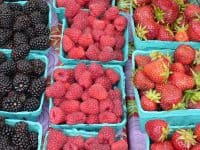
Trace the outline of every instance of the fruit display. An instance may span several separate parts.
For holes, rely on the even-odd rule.
[[[49,150],[56,149],[71,150],[69,149],[78,150],[128,150],[128,146],[126,141],[122,139],[117,140],[116,137],[116,133],[114,129],[110,127],[104,127],[99,131],[98,135],[85,138],[82,136],[87,136],[84,134],[75,136],[71,136],[67,134],[66,135],[62,132],[58,130],[54,129],[50,129],[48,133],[46,149]],[[85,133],[89,135],[91,133]]]
[[[199,150],[200,148],[200,124],[195,124],[197,125],[193,128],[189,127],[170,127],[168,123],[166,121],[158,119],[154,119],[156,120],[151,120],[147,122],[145,126],[146,130],[147,133],[151,141],[151,144],[149,148],[151,150],[162,150],[160,149],[169,150]]]
[[[200,42],[200,22],[199,18],[200,14],[200,9],[199,5],[191,3],[187,0],[134,0],[135,4],[136,8],[135,8],[133,17],[135,25],[135,29],[138,37],[142,40],[149,40],[172,41],[177,41],[182,42],[193,41]]]
[[[54,71],[53,76],[55,82],[50,86],[46,90],[46,96],[53,98],[54,107],[51,108],[50,113],[50,119],[51,123],[56,124],[66,124],[70,125],[81,124],[95,124],[110,123],[112,124],[121,122],[123,118],[123,107],[122,105],[123,101],[121,91],[117,86],[120,79],[120,74],[112,68],[105,69],[102,65],[94,63],[88,65],[81,63],[73,68],[69,69],[59,68]]]
[[[150,56],[146,55],[136,55],[134,59],[137,69],[135,72],[133,80],[135,87],[139,90],[140,96],[140,101],[143,111],[165,111],[179,109],[199,109],[200,91],[199,92],[200,82],[200,72],[199,51],[198,51],[187,45],[181,45],[174,51],[173,56],[157,51],[151,52]]]
[[[30,59],[22,58],[20,54],[11,54],[11,59],[10,59],[6,57],[10,57],[1,52],[0,53],[0,90],[1,88],[0,95],[1,100],[0,105],[0,111],[12,112],[31,111],[35,111],[39,108],[40,104],[40,98],[46,87],[46,80],[43,76],[43,75],[45,71],[46,65],[42,60],[38,59]]]

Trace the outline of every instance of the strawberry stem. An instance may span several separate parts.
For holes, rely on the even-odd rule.
[[[149,99],[156,103],[160,103],[161,95],[160,93],[159,93],[155,90],[150,89],[150,90],[146,92],[145,96]]]
[[[146,30],[146,27],[139,24],[138,24],[136,28],[136,33],[139,38],[143,40],[147,40],[146,34],[149,32]]]
[[[155,17],[158,22],[164,23],[164,19],[163,21],[164,18],[164,14],[165,15],[164,11],[159,8],[159,7],[154,6],[154,13]]]

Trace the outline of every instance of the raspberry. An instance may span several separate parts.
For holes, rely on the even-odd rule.
[[[85,91],[82,95],[81,97],[82,101],[85,101],[89,99],[90,97],[87,91]]]
[[[116,36],[115,37],[116,43],[115,44],[115,48],[119,49],[123,48],[125,41],[124,36],[118,36],[120,35]]]
[[[98,115],[89,115],[86,120],[86,123],[89,124],[98,124]]]
[[[82,112],[74,112],[70,114],[69,114],[65,117],[66,123],[70,125],[77,124],[85,123],[86,119],[86,115]]]
[[[92,31],[92,35],[95,41],[99,41],[102,35],[104,35],[104,31],[102,30],[97,29],[93,29]]]
[[[95,29],[104,30],[104,29],[106,25],[104,21],[103,20],[95,19],[93,22],[92,26],[94,30]]]
[[[76,112],[80,110],[80,102],[76,100],[67,100],[63,101],[60,105],[60,107],[67,115],[67,113],[71,113]]]
[[[104,112],[99,114],[99,122],[102,123],[116,123],[117,121],[117,117],[114,113],[106,111]]]
[[[117,30],[120,31],[124,31],[126,27],[127,23],[127,22],[126,18],[122,16],[118,16],[114,21],[114,25]]]
[[[80,9],[80,5],[75,2],[77,1],[73,0],[65,0],[66,14],[65,14],[67,18],[70,17],[68,18],[73,17],[78,13],[78,12]]]
[[[78,14],[73,18],[73,25],[72,23],[71,28],[76,28],[81,30],[81,31],[85,29],[88,25],[88,21],[87,20],[89,13],[87,11],[81,10],[80,10]]]
[[[87,100],[82,102],[80,106],[81,111],[85,113],[86,114],[92,114],[90,115],[94,114],[94,115],[99,113],[99,102],[95,99],[90,98],[90,99]]]
[[[66,82],[67,81],[66,70],[67,69],[58,68],[60,69],[56,69],[53,74],[53,76],[56,82],[57,81]]]
[[[121,118],[121,117],[123,114],[122,102],[121,99],[116,99],[114,100],[113,101],[114,105],[113,114],[114,112],[116,116]]]
[[[72,143],[66,143],[62,149],[63,150],[79,150],[77,145]]]
[[[74,137],[69,137],[67,142],[70,143],[74,144],[78,146],[78,149],[83,149],[84,147],[84,139],[80,136],[76,136]]]
[[[124,59],[123,53],[122,50],[118,49],[120,50],[115,50],[114,53],[114,59],[119,61],[123,61]]]
[[[102,35],[100,39],[100,44],[102,48],[107,46],[114,47],[114,46],[116,42],[115,38],[111,36],[107,35]]]
[[[109,7],[111,1],[109,0],[90,0],[89,3],[89,5],[96,3],[97,3],[101,2],[102,4],[103,5],[104,5],[106,9]]]
[[[102,65],[95,63],[91,63],[88,69],[92,74],[92,78],[95,79],[104,75],[104,67],[103,69]]]
[[[120,99],[121,101],[121,91],[117,88],[113,89],[115,90],[110,90],[108,93],[108,95],[111,100]]]
[[[51,85],[52,86],[47,87],[46,92],[46,96],[48,97],[57,98],[61,98],[65,95],[66,89],[65,88],[65,84],[64,84],[61,82],[56,82]]]
[[[91,34],[92,32],[92,28],[88,26],[89,27],[86,27],[83,31],[84,34]]]
[[[87,47],[92,44],[94,43],[92,36],[90,33],[84,33],[86,34],[82,34],[79,39],[78,42],[81,46],[86,47]]]
[[[57,0],[56,3],[57,3],[57,7],[65,7],[66,6],[66,2],[62,0]]]
[[[80,47],[73,47],[68,53],[68,57],[72,59],[81,59],[85,57],[85,52],[83,48],[79,46]]]
[[[113,100],[107,99],[100,101],[100,105],[99,108],[100,106],[100,111],[101,113],[107,111],[112,112],[112,111],[114,107],[114,105],[112,101]]]
[[[115,142],[111,145],[111,149],[114,150],[128,150],[128,145],[126,141],[124,140],[120,140],[116,142]]]
[[[115,28],[113,24],[107,24],[107,25],[104,31],[106,35],[113,36],[114,36],[115,32]]]
[[[78,80],[78,82],[82,87],[87,89],[88,88],[92,85],[92,76],[91,78],[92,74],[88,71],[84,71],[86,72],[83,72],[80,76]]]
[[[98,139],[99,143],[106,144],[111,144],[115,142],[115,130],[113,128],[109,127],[103,127],[99,132],[97,138],[98,136]]]
[[[112,84],[109,78],[105,76],[104,76],[97,78],[95,82],[96,83],[100,84],[108,91],[112,88]]]
[[[64,35],[63,40],[62,42],[64,51],[67,52],[74,47],[75,44],[73,42],[68,36]]]
[[[114,7],[111,7],[105,12],[104,17],[108,20],[114,20],[117,16],[118,18],[119,12],[119,11],[117,7],[113,6]]]
[[[91,97],[99,100],[102,100],[107,98],[108,94],[106,90],[102,85],[98,84],[94,84],[89,88],[88,92]]]
[[[89,5],[90,14],[93,16],[98,17],[99,17],[105,13],[106,9],[105,4],[104,3],[99,1],[100,2],[93,3]]]
[[[100,55],[100,49],[99,51],[98,47],[95,47],[97,46],[93,44],[91,45],[90,45],[86,52],[86,57],[91,60],[97,61],[98,59],[99,53]]]
[[[81,30],[74,28],[67,28],[64,33],[64,35],[67,35],[73,42],[77,43],[79,38],[80,37],[82,33]]]
[[[86,5],[89,1],[90,0],[76,0],[77,3],[81,6],[82,6]]]
[[[112,47],[108,46],[106,46],[106,48],[105,46],[99,55],[99,61],[106,62],[110,61],[114,59],[114,52]]]
[[[53,99],[53,103],[55,106],[59,106],[64,100],[65,99],[59,98],[55,98]]]
[[[90,150],[90,146],[94,144],[99,144],[98,141],[99,140],[95,137],[91,137],[87,139],[84,144],[86,150]]]
[[[65,73],[67,80],[66,78],[67,82],[69,82],[71,84],[75,82],[74,79],[75,81],[74,76],[74,70],[72,69],[68,69],[64,71],[66,72]],[[66,86],[67,86],[67,85],[66,84]]]
[[[96,143],[98,144],[92,144],[89,146],[89,150],[110,150],[110,148],[109,144],[102,144]]]
[[[90,15],[88,18],[88,25],[92,27],[93,23],[93,21],[97,18],[95,17]]]
[[[117,83],[120,79],[120,75],[114,70],[110,68],[111,69],[107,69],[105,73],[106,73],[106,75],[111,81],[113,85],[116,84],[117,84]]]
[[[83,94],[83,89],[79,84],[75,83],[73,83],[69,88],[66,94],[65,93],[65,98],[67,98],[69,100],[76,100],[80,98],[81,98],[82,92]]]
[[[64,122],[65,120],[65,115],[63,111],[63,110],[58,107],[53,107],[50,111],[49,118],[50,116],[51,123],[55,124],[59,124]]]
[[[86,64],[82,63],[81,63],[77,65],[74,70],[75,76],[76,81],[78,81],[78,79],[79,79],[81,74],[87,70],[87,68]]]

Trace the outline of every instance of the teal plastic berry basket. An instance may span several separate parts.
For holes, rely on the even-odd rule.
[[[165,120],[171,125],[176,126],[191,125],[200,122],[200,116],[199,118],[200,110],[200,109],[190,109],[180,110],[162,111],[144,111],[141,105],[139,93],[137,88],[135,86],[133,89],[137,107],[138,109],[140,123],[140,127],[143,133],[145,130],[145,123],[149,120],[157,119],[161,119]],[[135,63],[135,56],[140,55],[148,55],[152,52],[150,50],[148,51],[135,50],[132,56],[133,72],[136,68]],[[165,49],[167,50],[156,50],[163,53],[173,55],[174,51],[175,50],[169,50]]]
[[[70,136],[81,136],[85,139],[87,139],[91,137],[96,137],[98,134],[98,132],[94,132],[90,131],[89,133],[89,131],[79,130],[72,128],[74,129],[66,129],[62,131],[61,129],[60,132],[61,130],[65,135]],[[43,146],[43,150],[46,150],[47,148],[48,134],[48,133],[47,131],[45,138]]]
[[[128,59],[129,44],[128,43],[128,24],[124,33],[125,41],[125,43],[123,49],[124,60],[122,61],[114,60],[107,62],[94,61],[88,60],[82,60],[72,59],[68,58],[63,49],[62,42],[60,44],[60,54],[59,54],[61,61],[65,64],[77,64],[81,62],[81,63],[85,63],[88,64],[92,62],[94,62],[104,64],[122,65],[125,65]],[[61,40],[63,39],[64,33],[65,28],[68,28],[68,25],[66,20],[66,24],[62,27],[64,27],[62,34]],[[123,13],[119,13],[123,16],[125,16],[125,14]]]
[[[52,8],[51,4],[48,3],[49,8],[48,21],[48,27],[51,33],[52,16]],[[30,50],[31,53],[37,53],[43,55],[47,54],[49,49],[48,47],[47,49],[39,50]],[[28,2],[26,1],[18,1],[16,2],[4,2],[7,3],[16,3],[22,5],[22,6],[26,4]],[[5,50],[5,49],[6,48],[2,48],[2,49],[0,48],[1,51],[3,49]],[[12,50],[11,49],[7,49],[6,50],[8,50]],[[50,35],[49,38],[50,40]]]
[[[111,68],[118,72],[119,73],[121,78],[117,86],[121,91],[122,96],[123,112],[122,121],[120,123],[112,124],[105,123],[101,124],[75,124],[77,125],[60,124],[61,125],[51,124],[50,126],[57,129],[72,129],[70,128],[82,129],[90,131],[92,130],[95,131],[100,129],[105,126],[109,126],[114,128],[117,131],[124,128],[126,124],[127,120],[127,111],[125,97],[125,75],[124,75],[122,67],[118,65],[103,65],[104,68]],[[66,66],[60,66],[55,68],[55,70],[59,68],[61,68],[70,69],[75,68],[76,65],[68,65]],[[53,106],[53,101],[54,100],[50,99],[49,108],[49,112]],[[54,81],[52,76],[51,81],[52,84]]]
[[[34,111],[30,111],[29,113],[29,111],[13,112],[0,111],[0,116],[3,116],[7,118],[23,119],[35,121],[39,115],[40,115],[42,111],[42,107],[44,100],[44,93],[43,93],[40,99],[40,105],[38,109]],[[44,62],[46,66],[45,71],[43,75],[43,77],[47,77],[48,60],[46,56],[36,54],[32,53],[29,53],[29,55],[27,57],[28,60],[35,59],[39,59]],[[1,49],[0,52],[4,53],[4,55],[5,53],[7,58],[10,58],[11,50],[9,50]]]
[[[13,126],[17,123],[21,121],[25,122],[29,125],[28,126],[29,131],[32,131],[38,133],[38,143],[37,150],[41,150],[42,138],[42,126],[38,123],[29,121],[19,120],[11,119],[7,119],[5,120],[6,124],[7,124],[11,126]]]
[[[168,41],[152,40],[142,40],[137,36],[135,27],[135,23],[133,18],[133,14],[131,17],[131,25],[133,34],[132,34],[133,36],[135,48],[139,50],[157,49],[176,49],[179,45],[184,44],[190,45],[194,48],[200,48],[200,42],[184,42]],[[190,0],[191,4],[192,3],[198,4],[197,0]]]

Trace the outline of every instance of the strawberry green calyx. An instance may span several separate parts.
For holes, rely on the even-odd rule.
[[[163,78],[165,83],[166,83],[170,75],[171,73],[172,75],[172,73],[167,65],[163,63],[163,67],[164,71],[161,75]]]
[[[163,52],[156,51],[152,51],[150,54],[151,59],[154,60],[161,58],[165,58],[166,59],[171,63],[172,63],[172,58],[168,53],[166,54],[161,53]]]
[[[141,25],[139,23],[136,28],[136,33],[138,37],[142,40],[147,40],[146,34],[149,32],[145,29],[147,28]]]
[[[163,10],[162,10],[158,7],[154,6],[154,13],[155,17],[158,22],[164,23],[164,16],[165,14]]]
[[[200,50],[198,50],[197,52],[196,50],[195,58],[193,64],[195,65],[199,65],[200,63]]]
[[[170,131],[169,128],[169,126],[165,127],[162,127],[162,134],[159,140],[161,142],[162,142],[167,139],[168,135]]]
[[[186,106],[189,102],[190,101],[193,103],[200,102],[200,89],[196,89],[194,90],[188,90],[184,92],[183,100],[186,102]]]
[[[173,104],[171,111],[172,110],[181,110],[186,109],[186,104],[182,102],[181,102],[177,104]]]
[[[180,26],[179,27],[176,23],[175,26],[176,27],[174,27],[177,33],[178,32],[183,32],[187,31],[187,30],[189,26],[186,24],[187,25],[184,24]]]
[[[174,1],[178,4],[180,12],[184,12],[185,8],[186,8],[187,4],[184,3],[184,0],[176,0]]]
[[[131,8],[132,5],[130,0],[119,0],[117,3],[117,8],[118,6],[119,10],[124,10],[129,12],[132,7]]]
[[[156,103],[160,103],[161,95],[160,93],[159,93],[155,90],[150,89],[150,90],[146,92],[145,96],[152,101]]]
[[[196,88],[200,88],[200,72],[196,73],[191,69],[193,76],[195,82]]]

